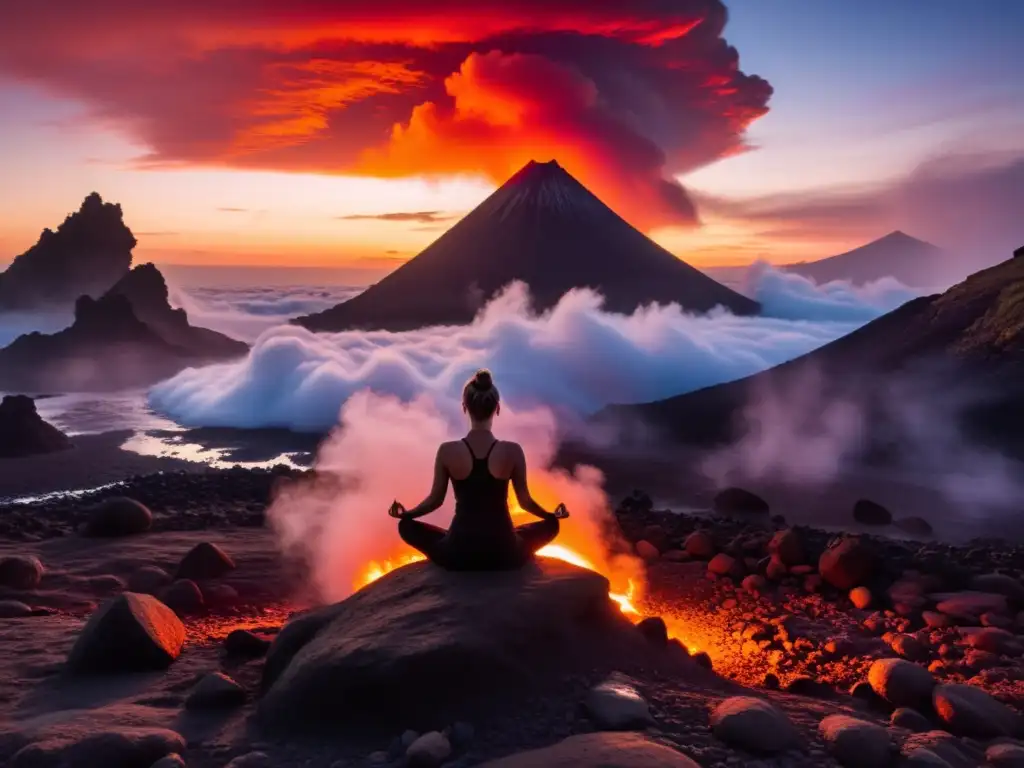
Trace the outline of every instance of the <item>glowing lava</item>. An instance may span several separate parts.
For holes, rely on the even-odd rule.
[[[371,561],[354,583],[355,590],[359,590],[390,572],[406,565],[422,561],[426,558],[418,553],[407,553],[391,559],[380,561]],[[600,572],[592,563],[577,552],[563,545],[551,544],[537,552],[541,556],[557,559],[591,571]],[[629,579],[626,593],[609,592],[609,597],[618,604],[623,613],[630,616],[641,616],[632,601],[635,597],[636,589],[634,580]]]
[[[565,546],[557,544],[551,544],[538,551],[538,555],[567,562],[578,567],[593,571],[600,572],[593,564],[577,552]],[[635,583],[632,579],[628,579],[626,593],[609,592],[609,597],[619,605],[621,611],[628,616],[640,616],[639,612],[632,603],[636,593]]]
[[[610,582],[609,598],[615,602],[630,621],[638,622],[645,617],[636,606],[640,601],[644,574],[640,561],[635,558],[610,558],[597,527],[587,524],[586,519],[574,516],[563,524],[557,542],[540,549],[537,555],[562,561],[604,575]],[[401,553],[387,559],[370,561],[355,580],[353,586],[356,592],[395,569],[426,559],[421,553],[407,549]],[[513,494],[510,490],[509,506],[512,519],[532,517],[520,508]],[[684,639],[676,623],[669,621],[669,636],[684,642],[692,653],[698,650]]]

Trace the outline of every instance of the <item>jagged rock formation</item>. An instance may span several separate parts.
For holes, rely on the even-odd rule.
[[[669,438],[692,444],[711,445],[732,441],[744,433],[751,408],[768,398],[784,398],[786,393],[802,393],[803,407],[791,402],[790,421],[803,420],[802,428],[812,428],[814,416],[829,402],[857,403],[865,420],[882,437],[895,439],[894,435],[883,436],[902,401],[927,396],[930,402],[967,403],[959,412],[970,435],[1012,454],[1024,456],[1024,308],[1024,259],[1012,259],[977,273],[941,294],[918,298],[818,350],[754,376],[647,404],[611,407],[596,415],[596,420],[640,418]]]
[[[0,351],[0,389],[16,389],[24,391],[106,391],[150,385],[187,367],[246,354],[246,344],[210,330],[190,326],[183,310],[172,310],[167,300],[167,288],[158,270],[151,263],[134,269],[98,300],[82,295],[75,304],[75,321],[70,327],[51,335],[33,333],[22,336]]]
[[[71,448],[71,442],[64,433],[42,419],[37,412],[34,399],[23,395],[8,395],[0,403],[0,458],[9,458],[49,453]]]
[[[908,286],[935,288],[940,284],[942,278],[935,273],[948,271],[950,258],[943,250],[932,244],[913,237],[901,231],[895,231],[883,237],[850,251],[816,261],[789,265],[785,269],[809,278],[820,284],[836,280],[847,280],[859,285],[891,276]]]
[[[363,293],[324,312],[297,318],[294,322],[313,330],[378,329],[405,330],[440,324],[467,324],[490,297],[515,280],[527,283],[536,309],[548,309],[573,287],[596,287],[605,298],[605,308],[615,312],[630,312],[647,303],[678,303],[686,310],[704,312],[720,305],[738,314],[753,314],[759,310],[757,303],[729,289],[680,260],[629,225],[554,161],[547,163],[531,162],[427,249]]]
[[[135,267],[109,290],[109,295],[120,295],[128,298],[136,317],[169,343],[205,357],[226,357],[245,353],[248,345],[214,331],[190,325],[185,309],[170,307],[168,289],[163,276],[154,264],[146,263]]]
[[[81,295],[99,297],[130,269],[136,239],[123,221],[121,205],[102,202],[102,198],[95,192],[85,198],[79,210],[69,215],[56,231],[45,228],[35,246],[15,258],[7,270],[0,274],[0,311],[18,311],[67,308]]]

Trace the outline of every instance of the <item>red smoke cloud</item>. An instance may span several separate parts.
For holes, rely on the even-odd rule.
[[[743,149],[745,128],[766,111],[772,87],[739,69],[738,54],[722,37],[727,11],[720,0],[512,0],[498,4],[466,0],[380,0],[361,2],[238,0],[154,0],[143,5],[126,0],[55,0],[13,5],[0,29],[0,72],[86,103],[95,117],[117,125],[151,149],[145,162],[230,165],[235,167],[394,176],[477,172],[500,182],[529,159],[557,158],[628,219],[643,227],[695,221],[693,205],[672,176]]]

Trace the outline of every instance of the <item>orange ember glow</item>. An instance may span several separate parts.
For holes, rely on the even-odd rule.
[[[563,523],[558,542],[548,545],[537,552],[539,556],[561,560],[575,566],[599,573],[609,579],[610,587],[609,598],[617,604],[624,615],[635,623],[645,618],[640,608],[641,602],[640,588],[643,583],[643,571],[627,571],[620,567],[616,567],[606,555],[606,548],[595,532],[589,533],[587,527],[571,518],[568,522]],[[369,561],[354,581],[353,588],[357,591],[396,569],[425,559],[423,554],[407,549],[387,559]],[[683,638],[685,633],[678,623],[668,621],[669,636],[682,642],[692,654],[699,649]],[[513,519],[530,516],[517,504],[514,494],[510,489],[509,500],[510,511]],[[593,557],[589,557],[583,552],[594,552]],[[540,498],[544,498],[550,494],[541,492]]]
[[[417,553],[405,553],[394,558],[381,561],[370,561],[353,584],[356,590],[360,589],[377,580],[388,573],[399,568],[425,559],[424,555]],[[578,552],[566,546],[552,543],[537,552],[540,556],[557,559],[585,569],[600,572],[593,564]],[[638,621],[642,616],[633,603],[636,591],[635,582],[628,578],[626,591],[621,593],[609,592],[609,597],[618,604],[624,614]]]

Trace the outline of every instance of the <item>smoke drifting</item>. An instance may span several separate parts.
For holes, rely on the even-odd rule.
[[[397,398],[362,391],[353,396],[343,407],[339,427],[321,446],[315,463],[316,477],[284,488],[268,510],[268,518],[277,532],[284,552],[310,569],[314,597],[327,602],[345,598],[365,581],[369,569],[400,564],[409,551],[397,534],[396,521],[387,515],[387,507],[396,498],[411,507],[427,495],[438,444],[465,434],[458,404],[424,395],[404,404]],[[603,490],[601,474],[592,468],[578,468],[574,474],[548,468],[557,446],[557,428],[553,413],[544,409],[514,412],[503,408],[499,427],[503,438],[521,442],[528,456],[531,491],[540,503],[550,509],[562,501],[573,513],[564,524],[558,542],[572,547],[611,578],[613,589],[625,590],[626,581],[639,578],[643,567],[634,557],[616,553],[604,532],[612,516]],[[454,510],[450,494],[444,506],[430,517],[431,523],[448,526]]]
[[[984,518],[999,521],[1009,512],[1016,515],[1024,488],[1020,463],[977,438],[967,426],[964,416],[980,404],[998,402],[999,393],[988,386],[966,382],[962,374],[934,361],[924,361],[907,369],[879,374],[847,367],[837,370],[804,365],[795,370],[753,381],[738,421],[738,437],[732,444],[709,452],[701,461],[700,471],[718,486],[741,485],[800,488],[813,492],[837,484],[857,486],[859,496],[872,495],[871,488],[888,487],[887,502],[906,513],[922,514],[936,525],[964,526],[972,517],[976,523]],[[827,509],[816,513],[817,522],[849,522],[844,518],[830,520]],[[967,529],[968,535],[978,535],[978,529]]]
[[[757,263],[748,270],[747,278],[748,292],[760,303],[765,314],[778,319],[821,321],[836,321],[863,324],[914,298],[919,294],[890,276],[854,289],[846,281],[835,281],[819,285],[802,276],[774,269],[763,263]]]
[[[455,0],[384,0],[326,3],[315,0],[247,5],[158,0],[141,6],[118,0],[94,0],[85,14],[72,0],[23,4],[11,8],[0,31],[0,73],[73,98],[105,125],[118,125],[149,152],[141,161],[147,165],[202,164],[275,170],[396,176],[467,173],[502,181],[529,159],[556,159],[626,217],[641,227],[695,222],[694,206],[674,177],[745,148],[745,129],[767,111],[772,88],[765,80],[741,71],[738,52],[723,37],[728,14],[722,0],[637,0],[631,3],[572,0],[519,0],[497,4]]]
[[[591,413],[609,404],[651,401],[753,374],[817,348],[909,298],[909,293],[831,284],[817,291],[808,280],[795,276],[777,277],[771,269],[761,268],[758,297],[784,317],[737,317],[721,311],[701,316],[687,315],[676,306],[648,307],[628,316],[603,312],[599,295],[584,290],[569,292],[551,312],[538,316],[530,312],[526,287],[516,284],[484,308],[470,327],[434,328],[403,333],[361,332],[314,334],[293,325],[271,329],[259,337],[245,361],[188,370],[150,390],[150,405],[187,426],[287,427],[300,431],[327,431],[335,425],[342,405],[361,389],[409,402],[426,393],[441,402],[457,402],[464,381],[480,366],[496,371],[505,401],[515,410],[548,407],[561,417]],[[807,306],[813,307],[814,320],[794,319]]]

